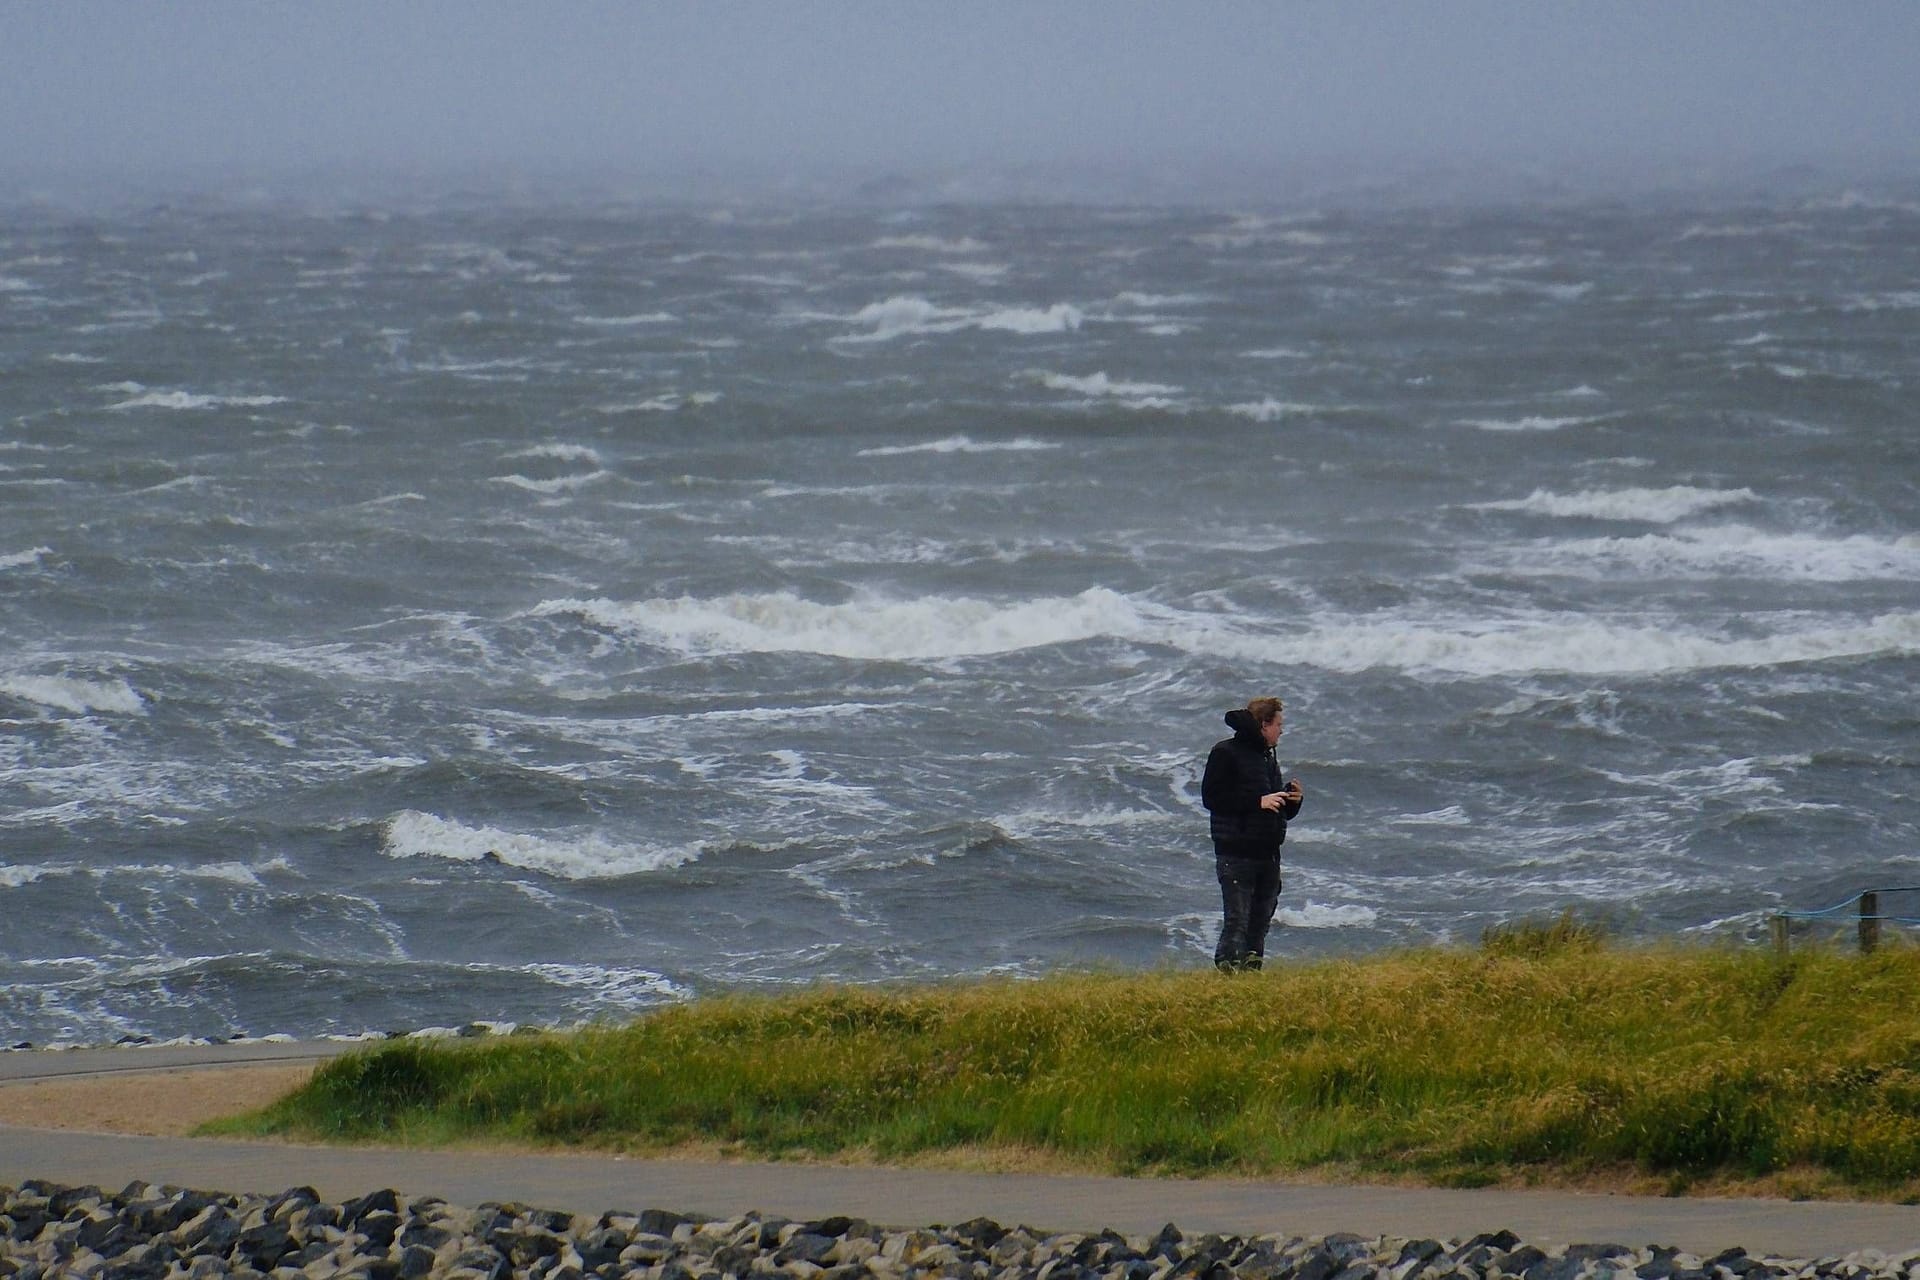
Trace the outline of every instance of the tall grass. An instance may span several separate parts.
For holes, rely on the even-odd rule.
[[[643,1150],[695,1144],[759,1156],[908,1158],[935,1151],[1038,1152],[1063,1165],[1140,1173],[1274,1173],[1332,1167],[1347,1175],[1410,1175],[1444,1183],[1572,1179],[1625,1170],[1673,1181],[1805,1177],[1810,1188],[1898,1195],[1920,1187],[1920,951],[1898,947],[1867,957],[1815,950],[1783,963],[1755,950],[1611,948],[1585,929],[1568,925],[1487,938],[1479,950],[1435,949],[1273,967],[1262,974],[1081,975],[898,988],[821,988],[775,997],[725,996],[662,1010],[623,1027],[450,1046],[403,1042],[329,1063],[300,1091],[236,1128],[313,1137],[434,1142],[481,1139]]]

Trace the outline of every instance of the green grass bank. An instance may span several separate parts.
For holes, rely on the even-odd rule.
[[[479,1142],[657,1152],[691,1148],[757,1158],[826,1158],[1185,1175],[1319,1175],[1471,1185],[1511,1183],[1913,1198],[1920,1195],[1920,949],[1897,945],[1868,956],[1815,948],[1782,962],[1760,949],[1609,946],[1566,927],[1508,933],[1476,949],[1420,949],[1367,958],[1278,965],[1261,974],[1100,974],[904,987],[819,988],[770,997],[708,997],[615,1027],[477,1042],[395,1043],[322,1066],[308,1085],[263,1112],[216,1126],[219,1132],[417,1144]]]

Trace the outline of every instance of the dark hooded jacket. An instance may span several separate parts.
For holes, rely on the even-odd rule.
[[[1285,838],[1288,820],[1298,814],[1301,802],[1289,799],[1278,813],[1260,808],[1260,796],[1282,790],[1283,782],[1273,749],[1267,746],[1258,723],[1245,708],[1227,711],[1224,719],[1235,735],[1214,745],[1207,759],[1201,785],[1202,802],[1210,814],[1210,829],[1217,856],[1276,859]]]

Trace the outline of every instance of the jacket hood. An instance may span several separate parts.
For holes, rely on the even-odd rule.
[[[1225,713],[1224,718],[1225,723],[1238,736],[1245,736],[1260,740],[1264,746],[1259,722],[1244,708],[1236,708]]]

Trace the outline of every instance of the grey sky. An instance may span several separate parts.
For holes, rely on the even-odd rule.
[[[47,2],[0,0],[0,173],[16,183],[67,174],[340,170],[653,172],[691,166],[764,174],[994,166],[1147,166],[1174,159],[1256,168],[1345,160],[1358,165],[1664,163],[1782,164],[1803,161],[1913,170],[1920,148],[1920,2],[1839,0],[1816,3],[1491,3],[860,3],[658,4]]]

